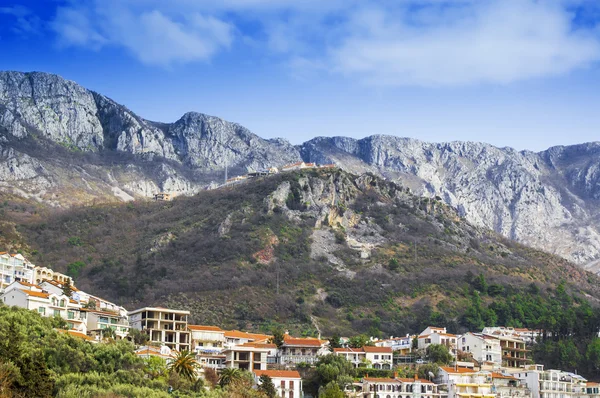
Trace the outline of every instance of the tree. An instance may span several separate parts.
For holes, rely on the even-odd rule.
[[[426,348],[426,352],[428,357],[431,362],[439,364],[446,364],[450,362],[453,358],[448,349],[445,345],[439,344],[432,344]]]
[[[271,378],[267,375],[261,375],[259,379],[259,385],[258,390],[263,392],[268,398],[275,398],[277,394],[277,392],[274,384]]]
[[[284,343],[285,333],[282,327],[277,327],[272,329],[273,338],[272,336],[271,341],[271,342],[277,346],[277,348],[281,348]]]
[[[185,350],[177,353],[174,359],[169,365],[168,370],[176,373],[180,376],[188,380],[192,381],[197,378],[196,371],[198,369],[199,365],[195,359],[195,354],[191,352]]]
[[[150,378],[155,379],[166,375],[167,371],[167,366],[166,361],[162,358],[155,356],[151,356],[144,360],[144,371]]]
[[[341,338],[339,334],[336,332],[329,340],[330,344],[329,345],[330,349],[339,348],[341,347],[341,343],[340,342]]]
[[[84,306],[84,308],[88,309],[92,309],[95,310],[96,308],[96,301],[90,299]]]
[[[594,371],[600,370],[600,338],[594,338],[591,342],[587,347],[586,354],[586,358],[588,362]]]
[[[221,371],[221,375],[219,380],[219,384],[221,387],[225,387],[239,380],[243,377],[242,371],[240,369],[234,368],[226,368]]]
[[[331,382],[319,389],[319,398],[344,398],[345,396],[344,392],[342,391],[337,383]]]
[[[66,281],[63,285],[62,290],[64,295],[70,298],[71,298],[73,292],[70,279],[68,277]]]
[[[204,367],[204,379],[208,382],[210,386],[214,388],[219,382],[219,377],[215,369],[206,367],[205,369]]]
[[[116,335],[115,330],[114,331],[111,327],[107,327],[107,328],[101,330],[101,333],[102,339],[115,339]]]
[[[352,348],[360,348],[367,345],[372,345],[372,343],[369,338],[369,337],[363,334],[360,335],[351,337],[349,340],[348,345]]]
[[[147,343],[149,339],[148,335],[135,328],[130,328],[128,335],[129,338],[137,345],[143,345]]]

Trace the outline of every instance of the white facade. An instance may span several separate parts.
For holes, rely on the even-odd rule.
[[[400,378],[377,378],[365,377],[362,381],[362,393],[360,396],[366,398],[404,398],[408,397],[413,398],[435,398],[440,397],[437,386],[433,383],[427,380],[420,379]]]
[[[260,375],[265,375],[271,378],[277,392],[276,396],[284,398],[301,398],[303,395],[302,380],[298,371],[280,370],[254,370],[256,384],[260,384]]]
[[[502,352],[500,342],[500,340],[494,337],[481,334],[468,332],[458,338],[458,349],[463,352],[471,353],[473,357],[480,365],[485,364],[492,364],[501,365],[502,361]]]
[[[584,395],[586,390],[586,380],[581,376],[559,370],[544,370],[543,365],[528,365],[523,369],[518,370],[512,373],[512,375],[522,381],[528,387],[532,394],[532,398],[578,398]]]
[[[50,317],[56,316],[66,320],[69,330],[74,330],[85,334],[87,331],[86,321],[82,319],[81,306],[63,294],[58,294],[47,292],[37,285],[21,282],[15,282],[8,286],[0,298],[4,304],[11,306],[15,306],[38,312],[41,316]]]
[[[385,369],[389,370],[392,369],[393,363],[393,352],[391,347],[372,347],[366,346],[358,349],[348,348],[335,348],[333,353],[337,356],[341,356],[349,361],[356,367],[371,367],[375,369]]]
[[[408,335],[404,337],[390,337],[389,339],[376,341],[374,346],[381,347],[389,347],[395,352],[397,351],[404,355],[411,353],[412,349],[412,345],[413,337]]]
[[[18,280],[25,281],[29,283],[34,283],[34,270],[35,266],[28,261],[20,254],[9,254],[3,251],[0,255],[0,292],[2,291],[12,283]]]
[[[445,345],[448,349],[451,355],[456,356],[457,344],[457,336],[453,334],[449,334],[445,332],[445,328],[443,328],[444,331],[433,330],[428,334],[424,333],[431,328],[428,328],[418,336],[418,350],[426,350],[430,345],[435,344]]]

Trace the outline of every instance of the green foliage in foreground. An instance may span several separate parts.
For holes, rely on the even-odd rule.
[[[134,347],[130,342],[110,340],[106,343],[96,344],[59,332],[53,328],[63,325],[55,319],[42,317],[34,311],[0,305],[0,397],[56,397],[65,398],[142,397],[154,398],[167,397],[194,397],[223,398],[232,396],[264,398],[262,394],[246,391],[251,389],[251,377],[245,374],[240,376],[240,382],[222,389],[218,388],[212,391],[205,391],[202,380],[198,380],[188,371],[196,366],[187,356],[181,354],[179,363],[169,369],[161,358],[141,359],[134,354]]]

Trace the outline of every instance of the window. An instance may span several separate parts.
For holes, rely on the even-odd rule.
[[[379,359],[379,355],[374,355],[374,359],[377,360]]]
[[[53,315],[56,317],[60,317],[60,310],[55,309],[53,312]]]
[[[74,329],[74,324],[70,322],[67,323],[68,329]]]
[[[60,305],[61,307],[65,307],[66,303],[65,305],[65,300],[63,299],[60,300]]]
[[[75,313],[72,311],[68,311],[68,319],[70,320],[75,319]]]
[[[39,307],[38,310],[39,313],[43,315],[45,315],[45,307]]]

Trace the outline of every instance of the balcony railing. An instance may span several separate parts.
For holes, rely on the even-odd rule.
[[[281,363],[283,364],[288,363],[292,363],[296,364],[303,363],[313,364],[317,362],[319,358],[318,356],[298,355],[284,355],[282,356],[281,357]]]

